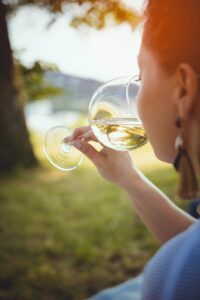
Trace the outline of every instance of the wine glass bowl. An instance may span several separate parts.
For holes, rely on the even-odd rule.
[[[140,147],[146,143],[146,138],[142,124],[138,116],[137,109],[137,94],[139,89],[139,85],[135,77],[121,77],[108,82],[97,89],[92,98],[89,107],[89,116],[88,114],[89,123],[97,139],[104,145],[115,150],[122,151],[129,151]]]

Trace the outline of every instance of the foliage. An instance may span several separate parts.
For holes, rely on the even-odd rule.
[[[8,0],[5,2],[7,5],[7,12],[9,13],[14,11],[20,6],[33,4],[38,6],[47,8],[52,13],[52,21],[53,23],[58,15],[67,9],[75,13],[71,22],[71,26],[78,27],[84,24],[95,28],[100,29],[106,26],[110,21],[116,24],[119,24],[124,22],[128,22],[131,26],[133,28],[138,24],[142,17],[134,11],[128,6],[127,6],[123,0],[18,0],[14,1]],[[80,12],[77,14],[74,9],[74,5],[78,6],[83,9],[81,9],[81,14]]]
[[[15,61],[15,67],[16,71],[15,73],[17,84],[20,90],[20,94],[24,96],[21,96],[28,101],[40,100],[43,99],[56,97],[61,95],[62,93],[62,89],[58,87],[52,85],[52,83],[47,81],[47,79],[45,79],[45,73],[48,71],[58,71],[58,68],[54,65],[41,62],[35,62],[33,66],[29,68],[28,68],[23,65],[18,61]]]

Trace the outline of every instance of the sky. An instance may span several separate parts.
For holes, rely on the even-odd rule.
[[[119,26],[110,27],[99,31],[93,29],[77,30],[69,26],[70,15],[66,13],[58,18],[56,22],[51,27],[46,28],[51,19],[50,15],[46,10],[33,7],[31,8],[21,8],[18,12],[9,22],[9,31],[12,48],[15,50],[16,55],[25,65],[29,66],[38,60],[56,64],[62,72],[69,74],[87,78],[92,78],[105,81],[117,77],[128,75],[133,75],[138,73],[137,55],[139,51],[141,36],[141,29],[137,29],[134,33],[131,29],[128,24],[123,24]],[[143,0],[124,0],[129,4],[139,11],[140,11],[143,4]]]

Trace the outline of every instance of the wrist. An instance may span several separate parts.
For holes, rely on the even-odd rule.
[[[127,174],[127,176],[121,181],[120,185],[122,189],[123,188],[126,192],[130,194],[134,191],[134,192],[138,192],[136,191],[141,189],[140,188],[144,181],[143,179],[144,175],[138,170],[134,170],[136,169],[132,170]]]

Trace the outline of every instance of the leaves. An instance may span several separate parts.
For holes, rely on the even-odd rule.
[[[124,22],[128,22],[134,29],[140,21],[142,17],[131,8],[126,5],[122,0],[69,0],[18,0],[14,1],[12,0],[8,0],[4,2],[6,4],[8,12],[15,11],[19,6],[32,4],[38,6],[47,8],[51,13],[52,11],[55,15],[58,14],[63,13],[64,6],[66,12],[66,7],[70,9],[70,6],[76,4],[78,9],[78,6],[82,8],[84,7],[83,12],[81,15],[74,14],[71,23],[72,26],[77,28],[84,24],[90,27],[93,27],[97,29],[101,29],[110,24],[120,24]],[[87,6],[87,9],[84,8]]]
[[[26,97],[28,101],[40,100],[46,98],[59,96],[62,92],[62,91],[63,90],[58,87],[54,86],[53,87],[51,83],[46,80],[44,75],[46,71],[53,71],[57,70],[57,67],[53,65],[49,64],[45,64],[40,62],[36,62],[31,68],[28,68],[22,65],[18,62],[16,62],[17,67],[18,69],[17,76],[21,77],[21,80],[17,79],[18,83],[20,81],[21,85],[20,87],[23,91],[25,96],[22,98]]]

